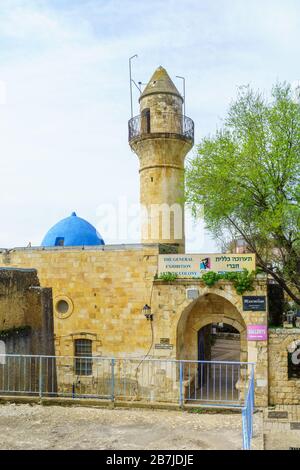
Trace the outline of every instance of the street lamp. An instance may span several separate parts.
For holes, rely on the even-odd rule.
[[[142,310],[147,320],[153,321],[153,314],[151,312],[151,307],[146,304],[145,304]]]

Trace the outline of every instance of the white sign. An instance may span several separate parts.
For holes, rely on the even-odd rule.
[[[159,255],[158,266],[158,275],[165,273],[174,273],[180,278],[195,278],[200,277],[205,273],[211,271],[221,274],[227,272],[240,272],[246,269],[250,272],[255,270],[256,265],[255,254],[246,253],[248,254],[169,254]]]

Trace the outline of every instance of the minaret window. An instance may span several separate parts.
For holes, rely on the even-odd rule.
[[[150,112],[150,108],[146,108],[142,111],[141,116],[141,129],[142,133],[147,133],[148,135],[151,131]]]

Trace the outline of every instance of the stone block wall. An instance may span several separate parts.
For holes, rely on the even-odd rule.
[[[147,353],[150,357],[163,360],[178,359],[197,360],[197,331],[208,324],[220,321],[233,326],[241,333],[241,361],[256,362],[257,402],[262,406],[268,403],[268,341],[247,342],[246,328],[248,324],[267,324],[267,312],[244,312],[241,297],[230,282],[222,281],[209,289],[201,280],[177,280],[173,282],[154,280],[158,265],[158,256],[161,250],[159,245],[124,246],[110,247],[69,248],[61,247],[51,249],[31,248],[11,250],[8,258],[6,253],[0,253],[0,263],[16,267],[36,268],[42,285],[52,289],[53,295],[55,342],[55,351],[58,356],[75,356],[74,344],[77,339],[91,340],[93,357],[142,358]],[[156,392],[164,389],[158,385],[164,382],[165,392],[177,395],[178,379],[178,371],[171,376],[167,370],[153,372],[153,379],[157,385]],[[62,379],[68,389],[77,383],[73,362],[66,367],[61,367],[59,373],[66,371],[66,377]],[[145,319],[142,309],[145,304],[151,305],[154,320],[152,324]],[[256,281],[254,295],[266,295],[266,285],[264,281]],[[97,377],[81,378],[81,385],[86,382],[88,387],[96,387]],[[198,299],[192,300],[187,298],[187,288],[198,288]],[[124,379],[135,384],[135,371]],[[146,386],[144,378],[139,378],[139,384],[142,388]],[[97,385],[102,386],[99,379]]]
[[[209,288],[200,280],[188,280],[178,279],[172,282],[155,281],[152,306],[156,316],[155,336],[154,343],[159,343],[161,338],[169,338],[170,349],[154,349],[155,357],[162,358],[166,357],[180,359],[197,360],[197,331],[208,324],[221,322],[231,325],[239,331],[241,349],[240,362],[255,362],[256,392],[256,402],[258,406],[267,406],[268,402],[268,341],[247,341],[247,325],[258,324],[267,325],[267,311],[247,312],[243,310],[242,296],[238,295],[230,281],[220,281],[214,286]],[[255,290],[250,294],[256,296],[266,296],[266,281],[258,280],[255,284]],[[187,298],[187,288],[192,288],[198,291],[199,296],[193,300]]]
[[[51,288],[53,292],[54,321],[56,352],[57,355],[74,355],[74,340],[82,338],[91,339],[93,346],[93,355],[112,356],[144,356],[151,343],[151,329],[142,312],[143,305],[151,303],[151,288],[157,269],[157,257],[159,250],[158,246],[140,246],[137,250],[134,245],[128,248],[124,247],[94,247],[90,249],[73,248],[35,249],[20,249],[12,250],[10,254],[10,266],[32,268],[36,269],[42,285]],[[0,265],[5,263],[4,254],[0,254]],[[60,304],[61,300],[64,308],[60,311]]]
[[[0,337],[6,344],[6,352],[16,354],[54,354],[54,348],[53,313],[52,304],[52,293],[51,289],[41,288],[36,269],[0,268]]]
[[[51,387],[55,390],[55,369],[48,371],[40,369],[40,360],[31,356],[40,355],[54,355],[54,338],[52,292],[51,288],[41,288],[36,269],[7,268],[0,268],[0,331],[1,353],[5,355],[0,357],[0,393],[27,392],[38,393],[40,382],[46,392],[49,388],[51,382]]]
[[[294,346],[296,342],[300,342],[300,329],[288,329],[278,328],[278,329],[269,329],[269,346],[268,353],[269,375],[269,405],[281,405],[285,404],[289,405],[296,404],[300,404],[300,379],[293,378],[291,379],[288,378],[288,353]]]

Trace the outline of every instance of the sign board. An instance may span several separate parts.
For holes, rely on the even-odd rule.
[[[171,344],[170,343],[170,338],[160,338],[160,342],[159,344],[155,344],[155,349],[173,349],[173,345]]]
[[[209,271],[213,271],[221,274],[227,272],[240,272],[246,269],[250,272],[256,270],[256,265],[255,254],[246,253],[248,254],[167,254],[159,255],[158,264],[158,275],[166,273],[176,273],[178,278],[196,278],[200,277],[205,273]]]
[[[173,345],[171,344],[164,344],[158,343],[160,344],[155,344],[155,349],[173,350],[171,349],[173,349]]]
[[[170,344],[170,338],[160,338],[160,344]]]
[[[186,295],[187,299],[197,299],[199,296],[199,290],[194,288],[190,288],[186,290]]]
[[[267,326],[265,325],[248,325],[247,328],[247,337],[248,341],[266,341],[268,336],[267,333]]]
[[[266,296],[243,296],[243,310],[246,311],[266,311]]]

